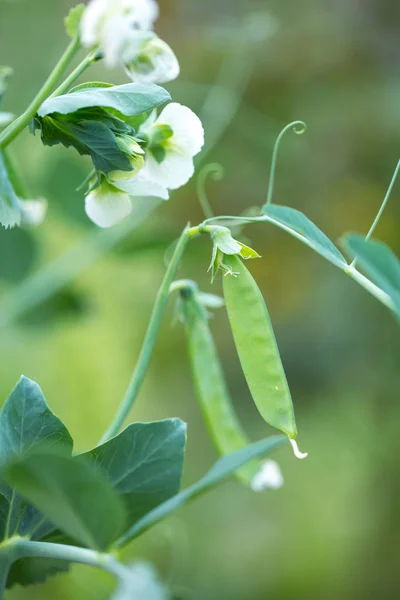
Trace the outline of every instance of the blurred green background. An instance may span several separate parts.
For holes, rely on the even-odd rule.
[[[359,600],[397,598],[400,557],[399,386],[400,331],[387,310],[338,270],[270,225],[245,230],[264,259],[250,264],[269,306],[295,403],[301,448],[310,452],[307,462],[295,461],[288,447],[276,454],[286,478],[281,491],[256,495],[231,482],[198,500],[127,548],[126,560],[138,557],[152,560],[177,597],[183,600]],[[398,55],[400,4],[394,0],[251,0],[163,0],[157,32],[173,47],[181,62],[181,78],[168,86],[175,100],[188,105],[203,117],[207,140],[205,161],[219,161],[226,168],[225,180],[208,185],[213,208],[221,214],[235,214],[264,201],[273,142],[283,125],[294,119],[304,119],[310,128],[305,136],[288,135],[282,143],[274,201],[301,209],[335,241],[346,231],[365,232],[374,218],[399,156],[400,90]],[[108,252],[109,237],[92,239],[96,232],[84,213],[83,193],[74,191],[88,173],[89,161],[64,148],[45,148],[26,131],[13,146],[33,197],[44,196],[50,201],[46,224],[33,232],[0,230],[0,319],[3,323],[0,340],[0,394],[2,403],[22,373],[39,382],[53,410],[65,421],[76,441],[76,451],[93,446],[109,422],[130,378],[165,264],[165,252],[188,220],[197,224],[202,218],[192,181]],[[16,70],[3,109],[21,112],[49,72],[67,43],[61,21],[73,3],[69,0],[0,0],[0,62]],[[216,458],[203,426],[193,393],[182,327],[172,325],[172,302],[145,383],[131,419],[148,421],[177,415],[188,422],[188,447],[184,483],[190,483],[203,474]],[[79,270],[94,243],[105,254],[44,303],[15,319],[21,296],[14,292],[31,274],[72,248],[71,266]],[[86,567],[74,567],[70,573],[50,580],[44,585],[8,592],[9,600],[59,599],[106,600],[112,591],[113,580]],[[271,434],[254,409],[240,369],[224,311],[219,312],[212,324],[236,406],[253,440]],[[219,280],[211,288],[207,271],[211,249],[208,239],[191,244],[179,274],[198,280],[205,291],[221,292]],[[399,184],[375,235],[399,251]],[[88,75],[89,79],[125,83],[123,72],[106,73],[99,64]]]

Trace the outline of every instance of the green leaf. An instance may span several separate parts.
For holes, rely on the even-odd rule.
[[[42,453],[33,454],[11,464],[6,469],[6,477],[17,489],[25,497],[34,505],[53,523],[69,535],[87,547],[103,551],[108,549],[124,529],[126,516],[122,502],[98,466],[79,457],[73,458],[56,454]]]
[[[115,490],[121,495],[128,510],[130,525],[160,504],[178,492],[180,488],[186,440],[186,425],[177,418],[163,421],[150,423],[136,423],[129,426],[120,434],[101,446],[84,455],[94,460],[107,475]]]
[[[67,454],[71,454],[73,445],[72,438],[64,425],[50,410],[43,395],[41,388],[34,382],[23,375],[0,412],[0,468],[15,458],[20,457],[39,448],[54,448]]]
[[[11,566],[7,580],[7,588],[10,588],[16,585],[26,586],[45,582],[47,578],[61,572],[68,572],[71,563],[57,559],[45,558],[47,559],[30,557],[17,560]]]
[[[342,269],[347,267],[346,260],[337,248],[321,230],[301,212],[293,208],[277,205],[269,204],[264,208],[265,220],[275,225],[289,233],[301,241],[330,262]]]
[[[18,198],[9,179],[7,171],[2,154],[0,151],[0,223],[5,227],[13,227],[16,225],[20,225],[21,221],[21,210]]]
[[[41,118],[54,113],[67,114],[73,113],[83,108],[100,107],[111,108],[126,116],[135,116],[149,111],[170,99],[170,94],[164,89],[154,84],[131,83],[118,86],[108,87],[92,88],[48,99],[42,104],[37,113]]]
[[[73,443],[71,436],[61,421],[50,411],[40,388],[37,384],[26,377],[22,377],[0,412],[0,469],[2,469],[11,461],[33,451],[44,448],[56,448],[60,452],[71,455]],[[39,539],[53,528],[34,507],[26,503],[5,480],[0,480],[0,491],[7,500],[9,504],[6,517],[2,521],[3,534],[12,535],[17,532],[21,535]]]
[[[79,28],[81,20],[86,9],[85,4],[81,3],[70,9],[68,16],[64,20],[65,24],[65,28],[67,33],[69,37],[74,38],[79,34]]]
[[[374,283],[390,296],[393,302],[396,311],[400,317],[400,261],[390,248],[386,244],[372,239],[368,240],[361,236],[356,234],[347,234],[342,240],[342,245],[357,262]]]
[[[146,515],[139,521],[118,541],[118,545],[122,546],[141,534],[149,528],[168,516],[183,506],[192,499],[204,493],[225,480],[248,462],[264,455],[268,454],[281,445],[287,443],[287,436],[275,436],[260,441],[250,445],[242,449],[220,458],[208,473],[196,483],[165,502]]]
[[[42,119],[36,119],[34,127],[41,129],[41,138],[44,145],[52,146],[60,143],[66,147],[72,146],[82,155],[91,155],[95,168],[106,173],[116,170],[132,171],[130,162],[118,145],[115,133],[125,132],[126,128],[124,123],[103,111],[99,114],[96,108],[93,117],[98,120],[84,119],[81,110],[74,114],[74,118],[70,121],[65,119],[61,120],[51,117],[46,117]]]

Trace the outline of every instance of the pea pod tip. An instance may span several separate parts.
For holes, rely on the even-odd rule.
[[[289,437],[289,441],[292,447],[295,457],[301,460],[302,460],[308,457],[308,453],[304,453],[300,451],[297,443],[295,439],[290,439]]]

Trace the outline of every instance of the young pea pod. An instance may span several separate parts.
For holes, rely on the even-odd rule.
[[[300,458],[304,457],[298,450],[294,439],[297,434],[293,406],[290,392],[267,308],[261,293],[255,281],[238,256],[225,256],[225,263],[231,269],[235,276],[226,275],[223,279],[224,296],[234,340],[245,377],[255,403],[261,415],[269,424],[285,433],[290,439],[296,455]]]
[[[186,288],[181,291],[181,312],[183,316],[189,349],[190,362],[198,400],[209,434],[218,452],[224,455],[246,447],[250,442],[238,419],[231,401],[213,338],[208,323],[207,313],[199,301],[198,296],[194,288]],[[264,489],[281,487],[283,481],[278,466],[274,461],[262,461],[254,460],[237,471],[236,476],[239,481],[247,487],[251,487],[255,491],[260,491]]]

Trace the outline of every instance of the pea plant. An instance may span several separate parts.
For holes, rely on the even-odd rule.
[[[154,305],[142,348],[126,393],[110,425],[95,448],[83,454],[73,454],[73,441],[67,427],[52,413],[38,384],[22,376],[0,412],[0,594],[15,584],[34,584],[79,562],[110,572],[118,580],[114,599],[146,598],[167,599],[171,595],[149,568],[140,563],[128,566],[119,561],[120,551],[133,540],[194,498],[232,476],[254,492],[281,487],[283,480],[277,463],[265,457],[289,441],[297,458],[306,458],[296,443],[297,432],[292,399],[265,301],[244,260],[260,259],[258,252],[239,241],[244,227],[257,222],[278,227],[320,255],[384,304],[398,320],[400,316],[400,262],[390,249],[371,237],[390,195],[400,166],[399,161],[387,194],[367,236],[347,233],[339,242],[349,261],[318,227],[297,209],[273,204],[274,179],[280,144],[286,132],[304,133],[306,125],[298,120],[284,127],[274,146],[267,200],[261,208],[239,215],[215,216],[205,193],[206,176],[215,173],[215,167],[206,166],[198,175],[199,197],[206,219],[196,226],[186,225],[175,245]],[[172,49],[152,31],[159,11],[154,0],[91,0],[88,5],[77,5],[66,18],[66,30],[72,42],[26,111],[16,119],[11,113],[0,112],[0,222],[5,228],[39,226],[46,214],[46,200],[27,198],[9,146],[27,126],[47,147],[61,144],[91,158],[91,168],[85,181],[85,214],[101,229],[111,228],[125,219],[138,218],[135,209],[140,197],[153,206],[154,198],[168,200],[170,192],[186,184],[194,174],[194,157],[201,152],[204,142],[203,122],[188,108],[172,101],[169,94],[161,85],[179,76],[179,63]],[[200,480],[181,491],[187,425],[177,418],[148,423],[132,423],[123,429],[144,380],[170,296],[176,298],[176,319],[184,325],[196,394],[210,437],[221,458]],[[225,306],[244,376],[260,416],[280,433],[252,444],[235,413],[209,324],[210,311]],[[211,239],[211,279],[222,276],[224,298],[200,291],[195,280],[175,278],[187,245],[202,236]],[[103,61],[107,68],[123,67],[130,83],[119,85],[91,81],[74,87],[75,81],[96,61]],[[5,94],[11,72],[6,66],[0,70],[0,101]],[[36,294],[44,298],[52,282],[40,276],[36,283]],[[61,81],[76,54],[86,48],[87,54],[65,79]]]

